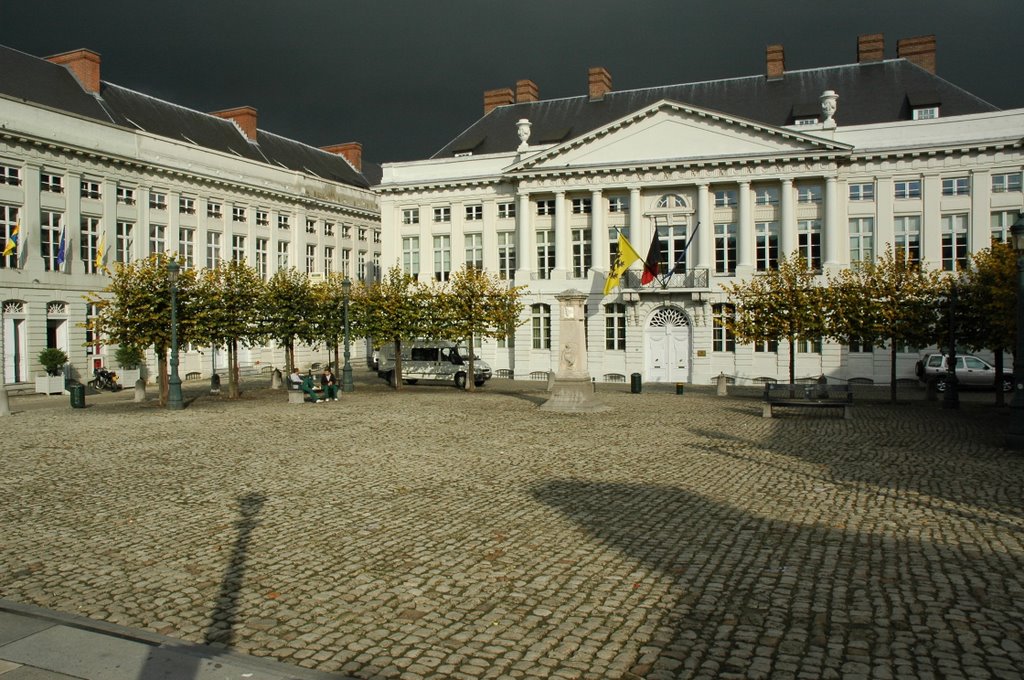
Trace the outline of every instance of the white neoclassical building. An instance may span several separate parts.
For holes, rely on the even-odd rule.
[[[530,80],[484,94],[484,115],[428,160],[385,164],[380,186],[383,267],[397,265],[425,280],[444,280],[463,264],[480,267],[526,289],[523,323],[510,341],[483,345],[483,358],[520,378],[557,368],[559,293],[571,288],[586,292],[588,370],[598,380],[620,380],[636,371],[647,381],[709,382],[722,371],[741,380],[787,375],[788,347],[736,344],[722,322],[729,302],[721,286],[772,268],[780,256],[798,251],[821,272],[835,271],[894,247],[933,268],[953,271],[966,266],[968,254],[1005,238],[1022,205],[1024,110],[1001,110],[935,75],[935,38],[930,36],[899,40],[896,58],[885,58],[882,35],[860,36],[855,64],[786,72],[782,46],[769,46],[764,75],[616,92],[606,69],[590,69],[588,95],[552,100],[539,99],[537,86]],[[888,383],[888,350],[824,342],[798,346],[797,376],[865,377]],[[639,262],[608,296],[603,289],[622,232],[643,258],[656,238],[660,247],[660,278],[643,284]],[[900,348],[899,376],[912,377],[917,348]]]
[[[36,357],[44,347],[59,347],[70,355],[69,377],[88,379],[96,366],[113,364],[112,351],[97,338],[88,338],[83,325],[91,311],[83,296],[108,285],[103,268],[159,252],[177,252],[186,267],[212,267],[223,261],[244,259],[269,278],[277,269],[292,267],[315,276],[339,270],[358,280],[375,277],[381,248],[378,203],[361,168],[361,144],[351,142],[320,150],[257,128],[257,112],[249,106],[205,114],[103,81],[100,77],[100,56],[86,49],[42,59],[0,46],[0,252],[15,237],[19,242],[14,252],[0,259],[0,302],[3,306],[4,369],[7,384],[30,383],[41,370]],[[209,347],[187,347],[182,359],[181,372],[209,375],[226,358]],[[283,365],[283,350],[264,347],[244,349],[239,355],[242,365]],[[297,356],[302,363],[325,359],[302,347]]]

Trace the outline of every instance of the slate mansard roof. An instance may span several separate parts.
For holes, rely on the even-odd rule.
[[[912,106],[939,105],[942,117],[998,111],[996,107],[905,59],[901,59],[786,72],[780,79],[769,79],[762,75],[606,93],[601,101],[590,101],[587,95],[568,98],[511,104],[495,108],[438,151],[432,158],[444,158],[467,152],[477,155],[514,151],[520,142],[516,134],[516,121],[525,117],[531,124],[530,144],[560,143],[575,138],[664,99],[708,109],[777,127],[792,125],[797,118],[817,117],[820,111],[819,96],[826,90],[834,90],[839,96],[835,121],[842,126],[910,120]]]
[[[4,46],[0,45],[0,95],[133,130],[137,130],[294,171],[311,174],[323,179],[368,189],[370,183],[342,157],[259,129],[255,141],[250,141],[232,121],[164,101],[102,80],[98,96],[86,91],[67,68]]]

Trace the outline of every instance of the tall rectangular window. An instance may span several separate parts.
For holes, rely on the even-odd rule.
[[[686,246],[688,238],[688,225],[684,224],[673,224],[656,226],[657,236],[661,245],[661,258],[659,262],[659,275],[667,275],[671,273],[677,273],[681,274],[687,272],[687,259]]]
[[[350,276],[351,270],[351,249],[342,249],[341,272],[344,277]],[[418,262],[417,267],[418,269]]]
[[[573,277],[578,278],[586,278],[588,269],[591,265],[591,243],[590,228],[585,229],[573,229],[571,234],[572,238],[572,257]]]
[[[533,349],[551,349],[551,321],[550,306],[545,304],[536,304],[531,306],[532,342]]]
[[[135,205],[136,200],[135,197],[135,189],[128,187],[118,186],[115,190],[117,202],[126,205]]]
[[[115,226],[115,261],[119,263],[129,263],[133,257],[134,242],[133,241],[133,230],[134,224],[129,222],[117,222]]]
[[[334,271],[334,247],[328,246],[324,246],[324,275],[331,275]]]
[[[256,238],[255,245],[256,266],[257,272],[261,279],[265,281],[269,279],[269,269],[268,265],[269,259],[269,240],[265,238]]]
[[[770,341],[761,341],[753,343],[753,348],[756,353],[778,353],[778,341],[774,340]]]
[[[165,193],[156,191],[151,191],[149,195],[149,208],[155,210],[167,210],[167,196]]]
[[[211,269],[217,268],[221,262],[221,232],[208,232],[206,243],[206,268]]]
[[[821,269],[821,232],[822,226],[820,220],[800,220],[797,225],[799,254],[807,261],[808,268],[816,271]]]
[[[626,349],[626,311],[625,304],[616,303],[605,305],[605,330],[606,350],[623,351]]]
[[[549,279],[551,272],[554,268],[555,264],[555,253],[554,232],[549,230],[541,230],[536,232],[536,254],[537,272],[538,278],[545,279]]]
[[[40,251],[44,265],[44,271],[58,271],[59,267],[57,261],[60,237],[63,221],[63,214],[57,212],[41,211],[41,220]]]
[[[82,198],[93,199],[97,200],[101,198],[101,184],[97,181],[86,179],[82,179],[80,183],[80,195]],[[122,191],[119,187],[118,192],[118,202],[122,202],[120,192]]]
[[[756,239],[755,250],[756,267],[757,271],[778,270],[779,252],[780,226],[778,222],[760,222],[755,224],[755,235]]]
[[[166,227],[163,225],[151,224],[149,228],[149,254],[159,254],[164,253],[166,245]]]
[[[434,275],[435,280],[440,281],[448,281],[451,270],[451,237],[447,235],[438,235],[433,237]]]
[[[420,250],[418,237],[402,237],[403,269],[403,273],[413,276],[418,276],[420,269]]]
[[[483,234],[475,233],[477,234],[467,234],[464,236],[465,242],[465,262],[467,267],[483,270]]]
[[[316,249],[316,245],[312,244],[307,244],[305,254],[305,270],[307,274],[312,273],[316,271],[316,262],[317,256]]]
[[[800,340],[796,341],[796,349],[797,353],[806,354],[821,354],[822,350],[822,341],[819,337],[815,339],[805,340]]]
[[[850,218],[849,223],[850,259],[851,264],[859,262],[872,262],[874,251],[874,218],[870,217]]]
[[[242,223],[246,222],[247,218],[247,213],[246,208],[237,206],[232,206],[232,221],[235,222]]]
[[[63,176],[50,173],[40,173],[40,190],[42,191],[54,193],[63,193]]]
[[[714,352],[735,352],[735,339],[732,331],[728,325],[731,324],[735,314],[735,309],[733,305],[729,304],[715,304],[712,306],[713,332],[713,346],[712,348]]]
[[[246,238],[244,235],[234,234],[231,241],[231,261],[238,263],[244,263],[246,260]]]
[[[315,219],[306,219],[306,233],[311,234],[317,234],[317,224]]]
[[[909,215],[894,217],[894,248],[896,256],[901,256],[909,263],[920,263],[921,218],[919,215]]]
[[[195,268],[195,229],[181,227],[179,231],[178,255],[181,267],[185,270]]]
[[[499,219],[506,219],[515,218],[516,214],[516,206],[514,202],[503,202],[497,204],[497,215]]]
[[[943,215],[941,219],[942,245],[942,268],[946,271],[961,271],[967,267],[968,242],[968,214],[961,214]]]
[[[362,281],[366,280],[366,251],[358,251],[357,256],[356,268],[357,268],[356,272],[357,280]]]
[[[402,209],[402,224],[412,225],[413,224],[419,224],[419,208]]]
[[[15,228],[18,223],[19,209],[13,206],[0,205],[0,238],[0,253],[5,249],[13,233]],[[16,248],[11,254],[5,257],[0,257],[0,268],[14,269],[18,269],[18,253]],[[18,239],[22,238],[19,234]]]
[[[289,241],[277,241],[276,260],[276,271],[287,270],[290,266]]]
[[[285,230],[290,230],[290,215],[280,214],[277,217],[277,225],[278,229]]]
[[[715,268],[716,274],[727,275],[735,275],[737,252],[737,225],[733,223],[717,223],[715,227]]]
[[[257,210],[255,214],[255,220],[256,226],[266,227],[269,226],[269,212],[262,210]]]
[[[18,186],[21,185],[20,168],[0,164],[0,185]]]
[[[1010,228],[1018,217],[1018,211],[1013,211],[1004,211],[992,212],[990,217],[991,233],[991,239],[992,243],[1005,243],[1009,242]]]
[[[223,214],[222,211],[222,204],[215,201],[207,201],[207,217],[213,219],[221,219]]]
[[[516,257],[515,232],[500,232],[497,234],[498,244],[498,274],[501,279],[510,280],[514,278],[516,267]]]
[[[100,219],[95,217],[88,217],[82,216],[80,224],[80,256],[84,265],[86,273],[96,273],[98,269],[96,265],[96,259],[98,251],[98,247],[100,223]]]
[[[193,215],[196,212],[195,207],[195,199],[187,197],[179,197],[179,212],[183,214]]]

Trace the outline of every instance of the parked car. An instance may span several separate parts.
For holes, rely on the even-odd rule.
[[[982,388],[994,388],[995,368],[986,361],[972,355],[958,355],[956,357],[956,367],[955,372],[959,386]],[[916,364],[916,372],[919,379],[923,382],[927,383],[934,380],[937,391],[943,392],[947,389],[948,383],[947,355],[935,353],[927,355]],[[1004,370],[1001,387],[1004,392],[1009,392],[1013,390],[1013,377],[1012,372]]]

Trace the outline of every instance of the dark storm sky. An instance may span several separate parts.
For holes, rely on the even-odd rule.
[[[0,0],[0,43],[40,57],[86,46],[102,55],[102,79],[205,112],[247,104],[258,108],[260,128],[318,146],[355,140],[364,144],[364,157],[378,162],[426,158],[482,115],[482,92],[528,78],[537,83],[543,99],[585,94],[588,66],[605,66],[618,90],[763,73],[765,45],[783,43],[787,70],[854,62],[857,34],[884,32],[887,57],[895,57],[897,38],[936,34],[938,74],[1001,108],[1024,107],[1020,33],[1024,20],[1023,0],[815,0],[290,0],[177,0],[172,4],[141,0]]]

